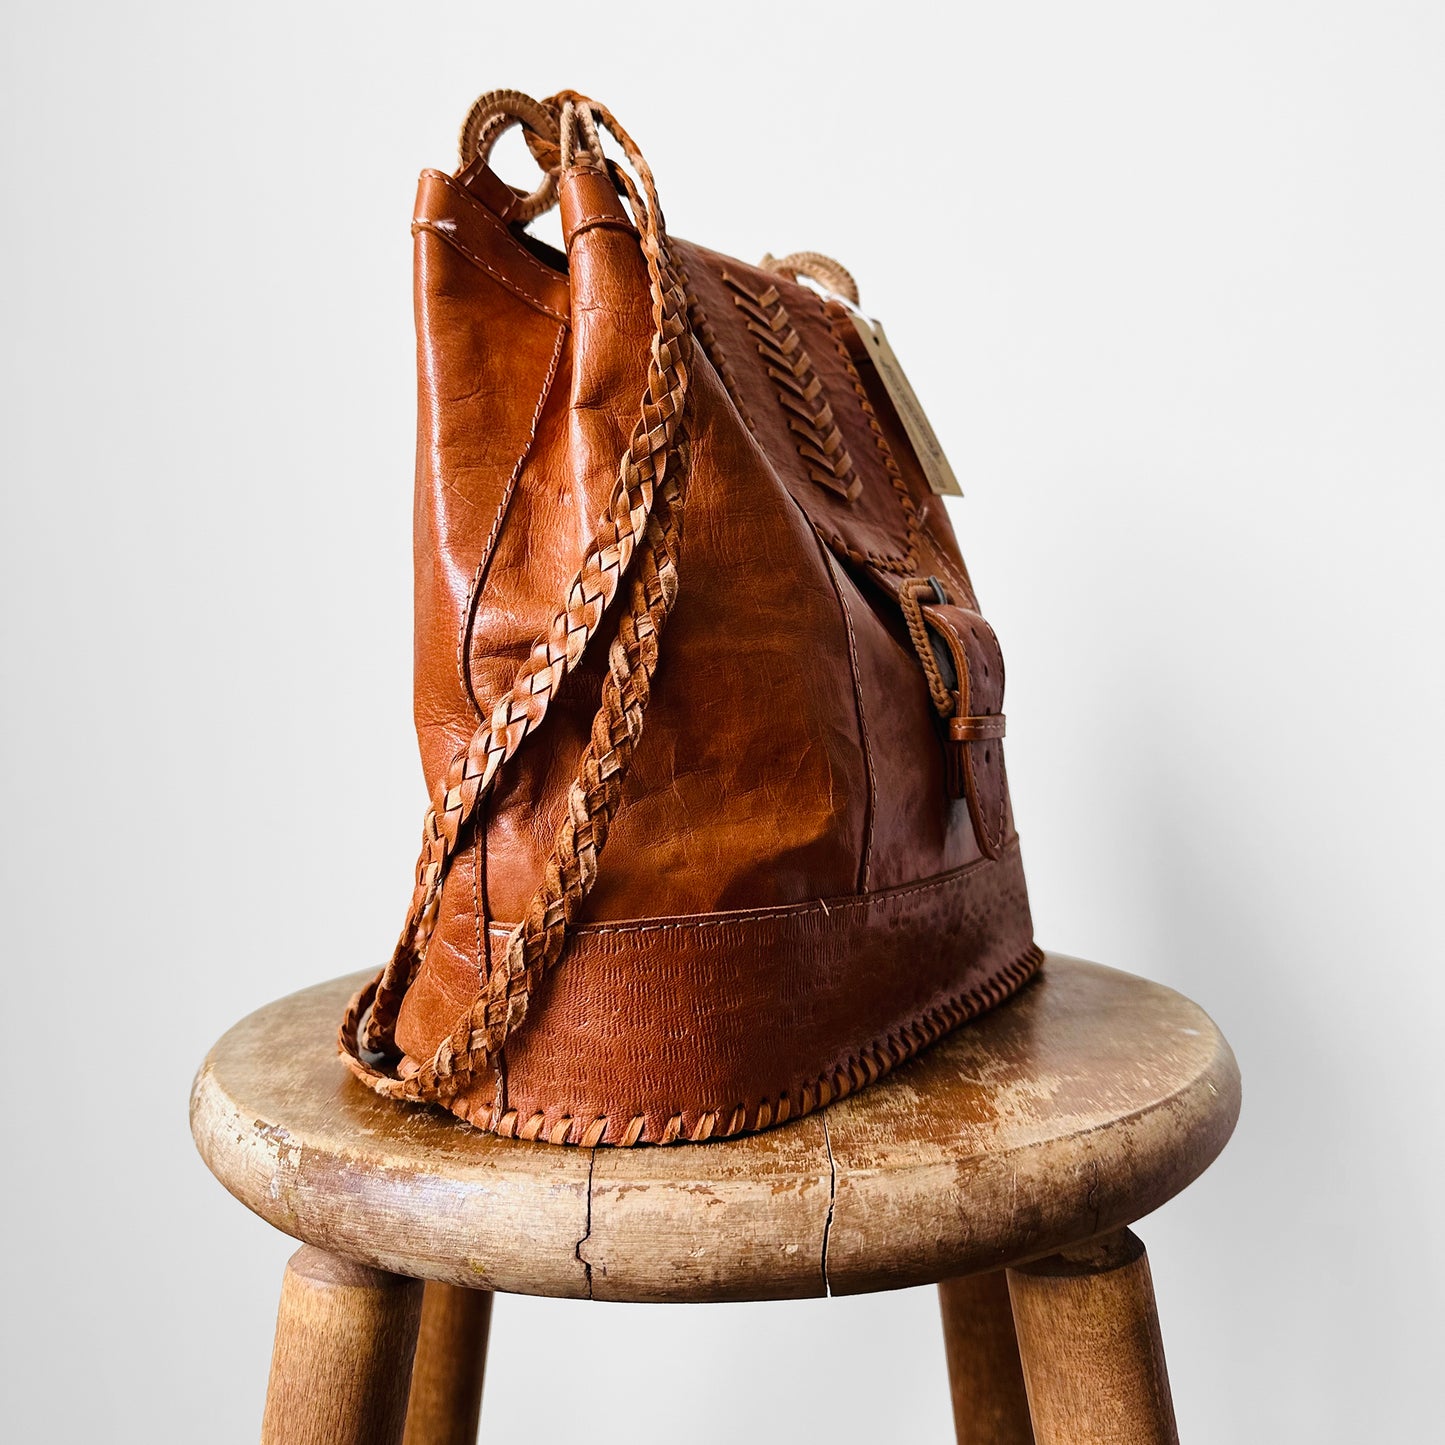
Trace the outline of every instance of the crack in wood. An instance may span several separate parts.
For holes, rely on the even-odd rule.
[[[826,1113],[821,1116],[825,1146],[829,1165],[829,1180],[830,1188],[828,1206],[824,1223],[821,1252],[821,1271],[825,1297],[831,1295],[828,1267],[828,1251],[836,1198],[837,1178],[836,1162],[833,1155]]]
[[[594,1298],[593,1289],[593,1273],[591,1263],[583,1257],[582,1251],[590,1238],[592,1230],[593,1186],[597,1150],[595,1146],[589,1153],[589,1165],[586,1190],[586,1212],[584,1232],[575,1245],[574,1254],[578,1262],[583,1266],[586,1285],[586,1298],[590,1300]]]

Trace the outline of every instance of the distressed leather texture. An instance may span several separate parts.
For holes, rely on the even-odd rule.
[[[664,639],[643,733],[585,915],[494,1070],[451,1103],[461,1116],[499,1132],[587,1145],[715,1137],[784,1122],[860,1085],[1027,980],[1038,962],[998,736],[956,741],[935,706],[894,596],[900,578],[934,577],[947,601],[923,610],[955,677],[959,719],[1002,714],[1003,656],[979,608],[952,530],[843,306],[801,283],[687,243],[672,242],[689,288],[694,350],[688,421],[693,445],[677,599]],[[423,173],[414,217],[419,425],[415,506],[415,717],[429,792],[546,627],[607,502],[643,391],[653,319],[639,240],[606,174],[585,175],[561,190],[566,259],[528,240],[508,215],[516,194],[482,164],[453,175]],[[609,618],[555,697],[545,721],[513,756],[451,859],[435,931],[396,1024],[404,1068],[430,1056],[474,998],[538,884],[598,702],[614,622]],[[949,796],[948,747],[963,747],[965,796]]]

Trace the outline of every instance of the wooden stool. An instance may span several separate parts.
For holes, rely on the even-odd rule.
[[[589,1150],[495,1139],[438,1112],[379,1099],[355,1083],[335,1058],[335,1024],[358,978],[337,979],[267,1006],[235,1026],[218,1043],[196,1077],[190,1117],[203,1159],[233,1195],[278,1228],[304,1241],[284,1279],[262,1441],[299,1445],[460,1445],[476,1435],[492,1291],[636,1301],[761,1300],[864,1292],[939,1282],[958,1441],[991,1445],[1165,1442],[1177,1439],[1147,1260],[1127,1225],[1183,1190],[1216,1156],[1230,1136],[1240,1104],[1238,1070],[1228,1045],[1201,1009],[1170,989],[1100,966],[1050,954],[1041,977],[1007,1005],[947,1037],[882,1081],[822,1111],[762,1135],[684,1146]]]

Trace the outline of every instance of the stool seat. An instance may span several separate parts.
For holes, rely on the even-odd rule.
[[[224,1034],[196,1075],[191,1104],[192,1133],[209,1168],[238,1199],[277,1228],[305,1242],[394,1274],[495,1291],[633,1301],[688,1301],[793,1298],[917,1285],[1014,1265],[1120,1229],[1167,1201],[1203,1171],[1227,1142],[1239,1110],[1239,1075],[1230,1047],[1204,1011],[1175,991],[1110,968],[1050,953],[1039,977],[1008,1004],[964,1026],[879,1082],[813,1115],[762,1134],[699,1144],[590,1149],[498,1139],[437,1110],[381,1099],[354,1081],[336,1058],[335,1026],[361,975],[320,984],[260,1009]]]

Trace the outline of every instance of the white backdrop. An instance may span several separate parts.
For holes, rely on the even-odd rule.
[[[1010,772],[1041,940],[1161,979],[1201,1000],[1234,1041],[1246,1083],[1240,1132],[1213,1171],[1139,1229],[1151,1250],[1182,1431],[1191,1442],[1423,1440],[1438,1423],[1441,1143],[1441,498],[1445,453],[1445,11],[1432,1],[1355,3],[663,6],[592,0],[587,4],[11,4],[4,16],[3,748],[6,977],[6,1438],[242,1443],[258,1426],[285,1240],[231,1202],[192,1153],[184,1117],[189,1076],[216,1034],[265,999],[381,959],[401,919],[424,799],[408,716],[413,393],[408,224],[416,171],[451,162],[455,124],[479,89],[576,87],[608,100],[649,153],[674,231],[745,256],[817,247],[847,261],[927,402],[968,494],[953,518],[1009,663]],[[482,1426],[488,1438],[609,1441],[949,1437],[948,1399],[933,1294],[927,1290],[864,1299],[686,1309],[500,1300]]]

